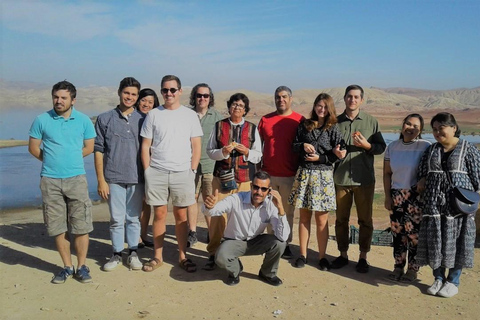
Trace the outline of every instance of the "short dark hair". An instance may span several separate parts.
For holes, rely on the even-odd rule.
[[[261,171],[257,171],[254,175],[254,179],[265,180],[270,179],[271,181],[271,178],[269,174],[265,171],[259,170]]]
[[[418,136],[417,137],[421,139],[422,138],[421,133],[423,132],[424,126],[424,120],[422,116],[420,114],[416,113],[413,113],[408,115],[403,119],[402,124],[402,129],[405,124],[410,118],[417,118],[420,122],[420,131]],[[404,137],[402,131],[400,133],[399,139],[402,140],[403,140]]]
[[[139,93],[139,95],[136,104],[137,110],[141,99],[147,96],[153,96],[154,100],[154,108],[158,107],[160,105],[158,97],[154,90],[153,90],[149,88],[143,88]]]
[[[207,83],[200,83],[195,86],[192,89],[190,96],[190,105],[196,107],[196,95],[199,88],[207,88],[209,89],[210,99],[208,107],[210,107],[209,108],[214,106],[214,95],[212,90]]]
[[[136,87],[140,92],[141,87],[141,83],[140,85],[139,81],[132,77],[126,77],[120,82],[118,92],[119,95],[123,90],[124,88],[129,87]]]
[[[438,122],[441,126],[449,126],[451,127],[456,126],[456,131],[454,135],[456,137],[460,137],[461,132],[460,127],[459,127],[453,114],[446,112],[442,112],[437,114],[432,118],[430,123],[432,128],[433,128],[433,126],[434,122]]]
[[[286,86],[280,86],[275,90],[274,95],[275,96],[279,93],[283,91],[286,91],[288,93],[289,97],[292,97],[292,92],[290,88]]]
[[[71,83],[65,80],[57,83],[52,87],[51,95],[53,96],[55,92],[61,90],[65,90],[69,92],[72,100],[76,98],[76,90],[75,86]]]
[[[227,102],[227,109],[230,109],[231,105],[236,101],[241,100],[244,102],[245,106],[245,116],[250,110],[249,104],[249,100],[248,98],[245,94],[241,93],[236,93],[232,95]]]
[[[360,90],[361,92],[361,97],[363,100],[364,96],[364,91],[362,87],[358,85],[354,84],[353,85],[349,85],[346,89],[345,91],[344,98],[346,97],[349,91],[354,90]]]
[[[178,89],[181,89],[181,82],[179,78],[177,76],[173,75],[166,75],[162,78],[161,83],[161,87],[163,87],[163,84],[168,81],[176,81],[178,86]]]

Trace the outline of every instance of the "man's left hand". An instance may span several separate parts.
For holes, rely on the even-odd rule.
[[[248,156],[249,152],[249,149],[245,146],[242,144],[236,144],[235,149],[238,152],[243,155]]]

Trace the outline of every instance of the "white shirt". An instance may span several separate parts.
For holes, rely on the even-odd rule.
[[[217,150],[217,144],[216,131],[215,129],[211,132],[207,146],[207,155],[213,160],[219,161],[230,158],[230,154],[227,154],[227,156],[224,156],[221,148]],[[245,161],[248,161],[254,164],[260,163],[262,156],[262,146],[260,136],[256,126],[254,132],[255,140],[252,147],[249,151],[248,157],[243,156]],[[229,120],[232,126],[242,125],[246,121],[242,118],[241,122],[235,124]]]
[[[240,240],[250,240],[263,233],[268,225],[271,225],[275,236],[281,241],[286,241],[290,233],[290,228],[285,215],[281,216],[278,215],[278,210],[268,196],[261,205],[257,207],[253,206],[251,202],[251,191],[247,192],[241,192],[231,195],[217,203],[213,208],[209,210],[203,204],[202,211],[206,216],[222,216],[225,212],[227,215],[227,225],[224,234],[225,238]]]
[[[182,105],[178,108],[174,110],[165,109],[162,105],[153,109],[148,113],[143,125],[140,136],[153,140],[151,148],[151,160],[150,167],[172,171],[183,171],[191,169],[191,158],[192,154],[191,143],[191,138],[204,136],[197,114],[192,110]]]

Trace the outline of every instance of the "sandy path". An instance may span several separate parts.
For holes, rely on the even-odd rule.
[[[464,271],[459,294],[455,298],[445,299],[426,295],[425,290],[432,283],[431,269],[426,267],[420,271],[418,282],[408,285],[387,281],[386,277],[392,266],[391,248],[374,246],[368,260],[372,265],[370,273],[362,275],[355,272],[353,261],[342,270],[331,272],[321,272],[315,267],[318,262],[315,251],[309,253],[310,264],[303,269],[293,268],[288,261],[281,260],[279,275],[285,283],[279,287],[272,287],[261,282],[256,278],[262,257],[243,257],[244,268],[239,286],[231,287],[224,285],[225,273],[220,270],[209,272],[201,270],[189,275],[177,266],[176,244],[173,233],[173,226],[168,226],[165,250],[165,265],[151,273],[129,271],[126,267],[122,266],[109,273],[100,270],[111,251],[108,229],[108,210],[105,204],[94,206],[95,230],[92,234],[88,262],[94,282],[90,284],[81,284],[70,278],[64,285],[50,285],[50,279],[59,269],[60,259],[51,239],[45,233],[40,210],[28,210],[2,214],[0,218],[0,266],[1,300],[0,319],[138,319],[267,319],[276,317],[286,319],[383,319],[400,317],[423,319],[478,319],[480,312],[480,266]],[[200,268],[206,261],[205,243],[198,243],[189,253]],[[335,242],[330,240],[327,253],[333,256],[337,254]],[[358,245],[353,245],[350,250],[350,258],[356,261],[358,254]],[[151,249],[140,249],[139,257],[146,259],[151,256]],[[201,241],[205,235],[205,225],[200,217],[199,231]],[[295,229],[294,253],[298,253]],[[316,246],[312,240],[310,247],[316,250]],[[475,249],[478,256],[480,249]]]

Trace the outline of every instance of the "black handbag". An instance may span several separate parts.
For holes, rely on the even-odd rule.
[[[456,212],[468,215],[472,215],[476,213],[480,200],[480,194],[474,191],[459,187],[453,187],[449,192],[450,202],[453,208]]]

